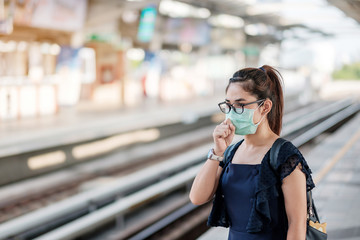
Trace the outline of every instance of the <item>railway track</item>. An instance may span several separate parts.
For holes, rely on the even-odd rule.
[[[69,165],[72,169],[59,170],[53,174],[51,168],[49,173],[42,177],[38,177],[33,180],[27,181],[27,184],[11,184],[4,188],[5,192],[0,190],[0,224],[11,219],[69,197],[82,191],[84,187],[91,187],[91,182],[94,184],[134,172],[138,169],[162,161],[171,156],[181,152],[211,141],[212,140],[211,133],[215,124],[222,120],[222,114],[217,114],[213,115],[205,116],[190,124],[178,123],[161,127],[161,139],[147,144],[137,145],[130,145],[125,149],[121,148],[111,154],[89,162],[84,159],[82,163],[75,166]],[[57,151],[65,151],[63,144],[57,148]],[[15,187],[19,191],[12,191],[10,195],[6,189],[14,189]],[[37,153],[49,150],[46,147],[44,150],[38,149]],[[319,108],[321,104],[317,105],[312,105],[314,109]],[[82,142],[72,143],[76,146],[83,144]],[[94,139],[90,144],[99,141]],[[23,189],[30,189],[24,193]],[[66,143],[65,149],[69,147]],[[182,134],[178,135],[180,131]]]
[[[138,130],[135,125],[128,129],[124,129],[117,126],[100,126],[102,130],[92,129],[87,129],[83,131],[74,131],[78,136],[64,136],[60,135],[62,139],[56,141],[49,137],[45,137],[40,139],[36,139],[32,142],[18,142],[0,149],[0,186],[6,185],[30,178],[40,176],[78,165],[82,165],[85,162],[92,161],[109,156],[116,152],[123,151],[134,146],[153,142],[206,126],[213,124],[214,112],[208,112],[198,116],[194,114],[193,119],[179,119],[174,122],[169,120],[168,122],[164,121],[158,124],[153,123],[140,125]],[[54,134],[55,138],[60,138],[60,137]],[[111,131],[109,128],[115,128]]]
[[[102,180],[104,176],[109,180],[130,174],[150,165],[164,161],[170,157],[188,149],[193,148],[211,140],[211,128],[203,128],[190,134],[185,134],[172,138],[171,140],[167,139],[148,145],[136,147],[130,151],[126,151],[113,155],[106,159],[100,159],[99,162],[94,162],[77,167],[71,174],[64,174],[64,178],[60,181],[55,182],[35,192],[25,193],[12,197],[8,197],[4,200],[0,202],[0,223],[34,210],[64,199],[81,192],[85,188],[91,187],[91,183],[96,184]],[[46,178],[39,178],[40,181],[46,181]],[[127,161],[122,162],[117,159],[126,159]],[[155,152],[152,152],[151,149],[159,149]],[[32,182],[32,185],[36,185],[36,182]],[[167,146],[165,148],[159,146]],[[109,160],[106,166],[107,159]],[[184,143],[186,138],[186,145]],[[56,174],[61,175],[61,173]]]
[[[156,200],[160,202],[166,200],[168,194],[177,194],[178,198],[187,197],[186,187],[190,184],[199,167],[204,159],[204,153],[211,143],[206,140],[201,144],[194,147],[195,143],[191,143],[190,139],[194,138],[195,134],[190,138],[189,135],[183,137],[193,148],[187,156],[183,155],[178,158],[174,157],[172,162],[167,165],[173,165],[186,158],[188,162],[182,163],[170,172],[166,166],[167,161],[164,160],[156,163],[152,162],[156,166],[150,166],[142,172],[137,171],[127,175],[118,179],[130,183],[135,181],[134,179],[139,178],[149,172],[151,168],[155,169],[154,172],[161,172],[161,174],[155,174],[152,178],[148,176],[148,178],[135,184],[124,191],[124,183],[121,191],[114,189],[108,192],[104,191],[98,193],[98,198],[94,197],[83,200],[83,206],[71,211],[72,215],[63,216],[57,215],[50,211],[47,216],[42,215],[42,221],[33,221],[43,214],[52,208],[44,208],[0,225],[0,233],[6,230],[6,234],[0,236],[2,238],[30,239],[37,236],[41,239],[65,239],[77,238],[83,236],[96,238],[91,230],[104,228],[110,222],[116,222],[116,226],[121,228],[121,222],[131,218],[131,211],[128,209],[135,209],[141,206],[145,206]],[[294,145],[301,146],[315,137],[310,135],[305,142],[306,133],[310,132],[310,129],[318,128],[319,134],[330,129],[354,115],[359,110],[359,106],[344,102],[331,103],[317,112],[316,111],[305,115],[304,110],[296,111],[285,117],[284,137],[291,137],[291,140],[300,142]],[[179,213],[175,214],[179,219],[172,218],[171,223],[180,224],[185,215],[192,215],[192,211],[198,211],[189,207],[184,207],[184,214]],[[122,231],[122,236],[118,235],[116,239],[126,239],[132,236],[134,237],[144,231],[137,229],[132,232],[128,230],[127,235]],[[159,229],[145,238],[150,238],[155,235],[162,231],[168,232],[164,235],[170,236],[168,230]],[[148,223],[138,224],[136,225],[154,225],[149,223],[155,221],[144,217]],[[60,205],[54,207],[62,211],[70,205],[63,204],[62,209]],[[96,216],[100,215],[103,210],[103,220],[99,220]],[[128,208],[124,208],[125,201],[130,201]],[[92,216],[99,222],[95,223],[90,221]],[[70,233],[72,228],[74,232],[74,225],[78,228],[75,233]],[[178,185],[173,186],[171,181],[175,181],[176,178]],[[211,130],[205,128],[204,132],[208,131],[211,136]],[[169,207],[169,212],[173,212],[173,209],[179,206],[173,208]],[[159,192],[155,194],[156,187],[159,187]],[[163,185],[169,188],[166,192]],[[49,221],[45,225],[44,218]],[[145,192],[150,195],[140,195]],[[187,232],[191,235],[191,230],[182,232]],[[19,225],[28,223],[24,227]],[[163,219],[160,213],[158,218]],[[157,237],[152,239],[160,239],[159,235]],[[184,151],[179,148],[179,153]],[[165,209],[162,215],[166,215]],[[125,229],[131,229],[128,225]],[[67,201],[69,202],[74,200],[74,198]],[[170,143],[168,138],[166,144]],[[134,175],[132,178],[125,178]],[[164,206],[160,205],[160,209],[164,207]],[[115,207],[110,212],[111,207]],[[182,239],[173,237],[172,239]],[[164,167],[162,171],[160,166]],[[48,219],[57,219],[51,221]],[[99,233],[95,235],[102,236]],[[188,209],[189,213],[185,213]],[[325,122],[327,124],[320,124]],[[195,166],[190,168],[188,166]],[[139,200],[137,203],[135,199]],[[67,202],[64,200],[60,202]],[[301,141],[296,139],[302,139]]]

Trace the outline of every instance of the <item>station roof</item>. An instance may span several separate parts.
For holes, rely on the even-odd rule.
[[[261,35],[248,35],[248,37],[253,43],[275,42],[281,41],[284,37],[282,33],[284,30],[288,30],[287,38],[292,38],[305,39],[317,35],[324,37],[332,36],[332,33],[329,33],[315,26],[308,25],[299,20],[294,20],[283,15],[283,12],[297,8],[297,6],[303,7],[303,4],[280,2],[273,2],[259,1],[259,3],[254,4],[252,0],[224,0],[220,1],[216,0],[178,0],[178,1],[190,4],[194,6],[208,8],[212,14],[226,14],[240,17],[244,20],[246,24],[265,24],[272,27],[281,34],[272,33]],[[314,6],[311,4],[305,4],[305,9],[309,5]],[[301,31],[301,35],[297,33]]]
[[[238,16],[244,19],[246,24],[259,23],[264,23],[275,27],[279,31],[288,30],[289,35],[301,39],[309,39],[315,36],[326,37],[330,37],[343,34],[360,34],[360,0],[287,0],[277,1],[255,0],[224,0],[220,1],[216,0],[177,0],[188,3],[195,6],[208,8],[213,13],[223,13]]]
[[[358,22],[360,23],[360,0],[329,0],[327,1],[343,11],[346,15],[354,19]]]
[[[272,27],[278,32],[283,32],[288,29],[286,36],[271,33],[259,36],[264,40],[274,42],[281,40],[283,37],[290,38],[309,39],[315,36],[326,37],[333,36],[338,34],[360,32],[360,25],[348,17],[350,17],[360,22],[360,0],[315,0],[311,1],[295,0],[272,1],[238,0],[176,0],[197,7],[209,9],[212,15],[221,14],[226,14],[240,17],[244,20],[245,25],[256,24],[265,24]],[[102,11],[91,15],[87,23],[96,22],[101,19],[108,18],[120,17],[122,12],[118,9],[140,9],[150,4],[159,4],[162,0],[129,0],[125,1],[111,0],[89,0],[91,13],[91,5],[95,4],[102,5]],[[255,38],[258,36],[251,36],[250,37]]]

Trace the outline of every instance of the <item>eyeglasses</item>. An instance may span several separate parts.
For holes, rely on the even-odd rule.
[[[248,103],[245,104],[236,102],[232,104],[231,104],[227,102],[222,102],[218,104],[219,107],[222,112],[226,114],[230,112],[232,108],[236,113],[241,114],[244,112],[244,106],[246,106],[252,104],[261,102],[262,104],[265,100],[266,99],[263,99]]]

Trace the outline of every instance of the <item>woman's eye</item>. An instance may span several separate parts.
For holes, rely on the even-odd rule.
[[[240,103],[234,103],[234,105],[232,105],[236,108],[242,108],[242,104]]]

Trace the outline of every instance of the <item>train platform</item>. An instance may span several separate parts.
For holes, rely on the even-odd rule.
[[[132,108],[122,108],[102,110],[96,109],[91,105],[71,108],[64,108],[56,115],[25,119],[15,121],[1,122],[0,127],[0,157],[19,154],[43,148],[55,147],[59,145],[68,144],[109,136],[115,134],[149,128],[181,122],[186,124],[196,121],[199,117],[208,116],[217,112],[217,103],[223,99],[223,96],[213,96],[179,102],[169,103],[149,102],[140,106]]]
[[[0,122],[0,157],[12,156],[26,152],[80,142],[110,136],[116,134],[167,125],[177,123],[182,123],[186,124],[196,122],[199,118],[212,115],[216,113],[220,113],[217,106],[218,103],[224,100],[224,95],[220,94],[215,96],[201,97],[185,100],[173,102],[162,102],[150,100],[139,106],[133,107],[110,107],[97,105],[86,103],[80,104],[76,107],[63,107],[58,114],[51,116],[36,117],[25,119]],[[288,100],[285,106],[285,111],[290,109],[299,104],[292,100],[292,96],[285,96]]]
[[[345,240],[353,240],[360,239],[360,210],[359,206],[360,188],[360,113],[339,129],[332,134],[325,138],[322,142],[309,152],[305,153],[304,156],[313,172],[313,177],[316,183],[316,187],[313,191],[313,197],[322,222],[327,222],[328,239]],[[208,231],[198,238],[198,240],[212,240],[227,239],[229,229],[218,227],[209,229]]]

